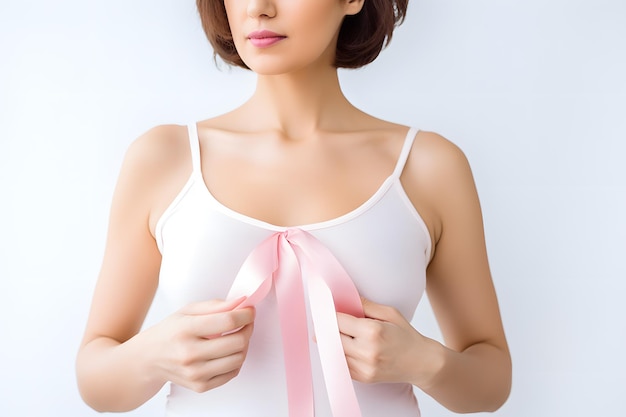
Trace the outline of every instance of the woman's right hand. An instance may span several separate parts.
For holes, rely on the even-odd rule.
[[[144,334],[155,376],[163,383],[169,381],[197,392],[204,392],[222,385],[238,375],[247,353],[250,338],[252,333],[255,314],[254,308],[248,308],[233,310],[242,300],[242,298],[228,301],[214,300],[190,304],[184,307],[158,324],[146,330]]]

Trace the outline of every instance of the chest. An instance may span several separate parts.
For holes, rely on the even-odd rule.
[[[367,141],[341,143],[337,141],[298,143],[282,143],[278,141],[236,141],[229,143],[207,143],[201,158],[203,180],[208,190],[219,202],[237,212],[272,224],[284,226],[315,223],[335,218],[355,210],[371,198],[393,172],[397,161],[398,143]]]

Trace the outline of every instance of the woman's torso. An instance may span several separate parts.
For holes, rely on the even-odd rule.
[[[214,156],[208,152],[216,146],[200,146],[194,123],[189,128],[193,170],[185,185],[155,224],[154,234],[162,254],[162,261],[159,285],[161,294],[170,309],[175,310],[191,302],[225,297],[242,263],[256,245],[273,233],[295,227],[306,230],[328,247],[348,272],[361,295],[376,302],[394,306],[409,320],[412,316],[425,288],[425,272],[431,253],[431,239],[425,223],[413,206],[399,180],[416,131],[407,132],[402,140],[388,146],[387,160],[393,161],[391,165],[382,163],[368,171],[364,165],[344,169],[348,180],[337,178],[335,186],[330,186],[333,178],[324,178],[325,167],[319,165],[334,154],[322,150],[316,155],[305,147],[293,151],[312,156],[310,165],[291,164],[281,159],[280,150],[265,155],[275,159],[276,169],[285,173],[281,190],[290,189],[292,193],[278,193],[262,185],[270,183],[270,176],[263,178],[263,163],[254,159],[259,150],[254,148],[242,156],[233,150],[230,155],[227,143]],[[239,375],[222,387],[200,394],[172,385],[167,407],[169,416],[229,415],[234,416],[286,416],[286,387],[275,301],[271,293],[257,308],[255,327],[246,361]],[[385,415],[416,416],[420,413],[410,384],[355,384],[355,388],[364,417]],[[317,416],[330,416],[315,344],[312,340],[310,344]],[[335,176],[341,174],[341,152],[355,151],[354,160],[372,158],[376,153],[376,143],[356,142],[337,151],[335,163],[329,163]],[[239,162],[241,174],[226,181],[217,177],[222,168]],[[252,192],[244,193],[248,198],[236,198],[246,183]],[[355,178],[359,170],[365,180],[359,185]],[[324,200],[341,202],[328,208]],[[321,176],[322,187],[315,181],[318,172]]]

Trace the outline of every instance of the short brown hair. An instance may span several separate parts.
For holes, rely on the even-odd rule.
[[[338,68],[358,68],[366,65],[374,61],[384,47],[390,42],[394,29],[404,21],[409,0],[364,0],[363,8],[358,14],[345,17],[340,30],[337,45],[334,66]],[[230,29],[223,0],[196,0],[197,7],[205,33],[214,50],[214,55],[219,55],[226,63],[249,69],[237,52]]]

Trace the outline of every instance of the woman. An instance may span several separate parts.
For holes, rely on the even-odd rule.
[[[417,386],[453,412],[494,411],[506,401],[510,388],[511,364],[487,260],[479,202],[468,163],[459,149],[439,135],[376,119],[352,106],[342,93],[337,76],[337,67],[357,68],[374,60],[406,12],[407,0],[197,0],[205,31],[215,50],[226,62],[253,70],[258,76],[256,91],[248,101],[232,112],[187,126],[159,126],[137,139],[128,150],[113,200],[106,251],[77,365],[79,386],[84,400],[97,411],[125,411],[140,406],[169,382],[168,415],[291,416],[419,416],[412,386]],[[445,339],[445,345],[422,335],[408,323],[425,288]],[[174,313],[153,327],[140,331],[158,285]],[[262,277],[266,282],[241,290],[256,262],[275,262]],[[324,283],[332,273],[321,271],[329,264],[344,277],[342,283]],[[321,299],[332,292],[337,307],[329,314]],[[333,351],[333,340],[340,344],[340,361],[329,365]],[[289,344],[304,337],[306,342],[293,349]],[[317,289],[317,280],[335,289]],[[343,309],[338,298],[353,304]]]

